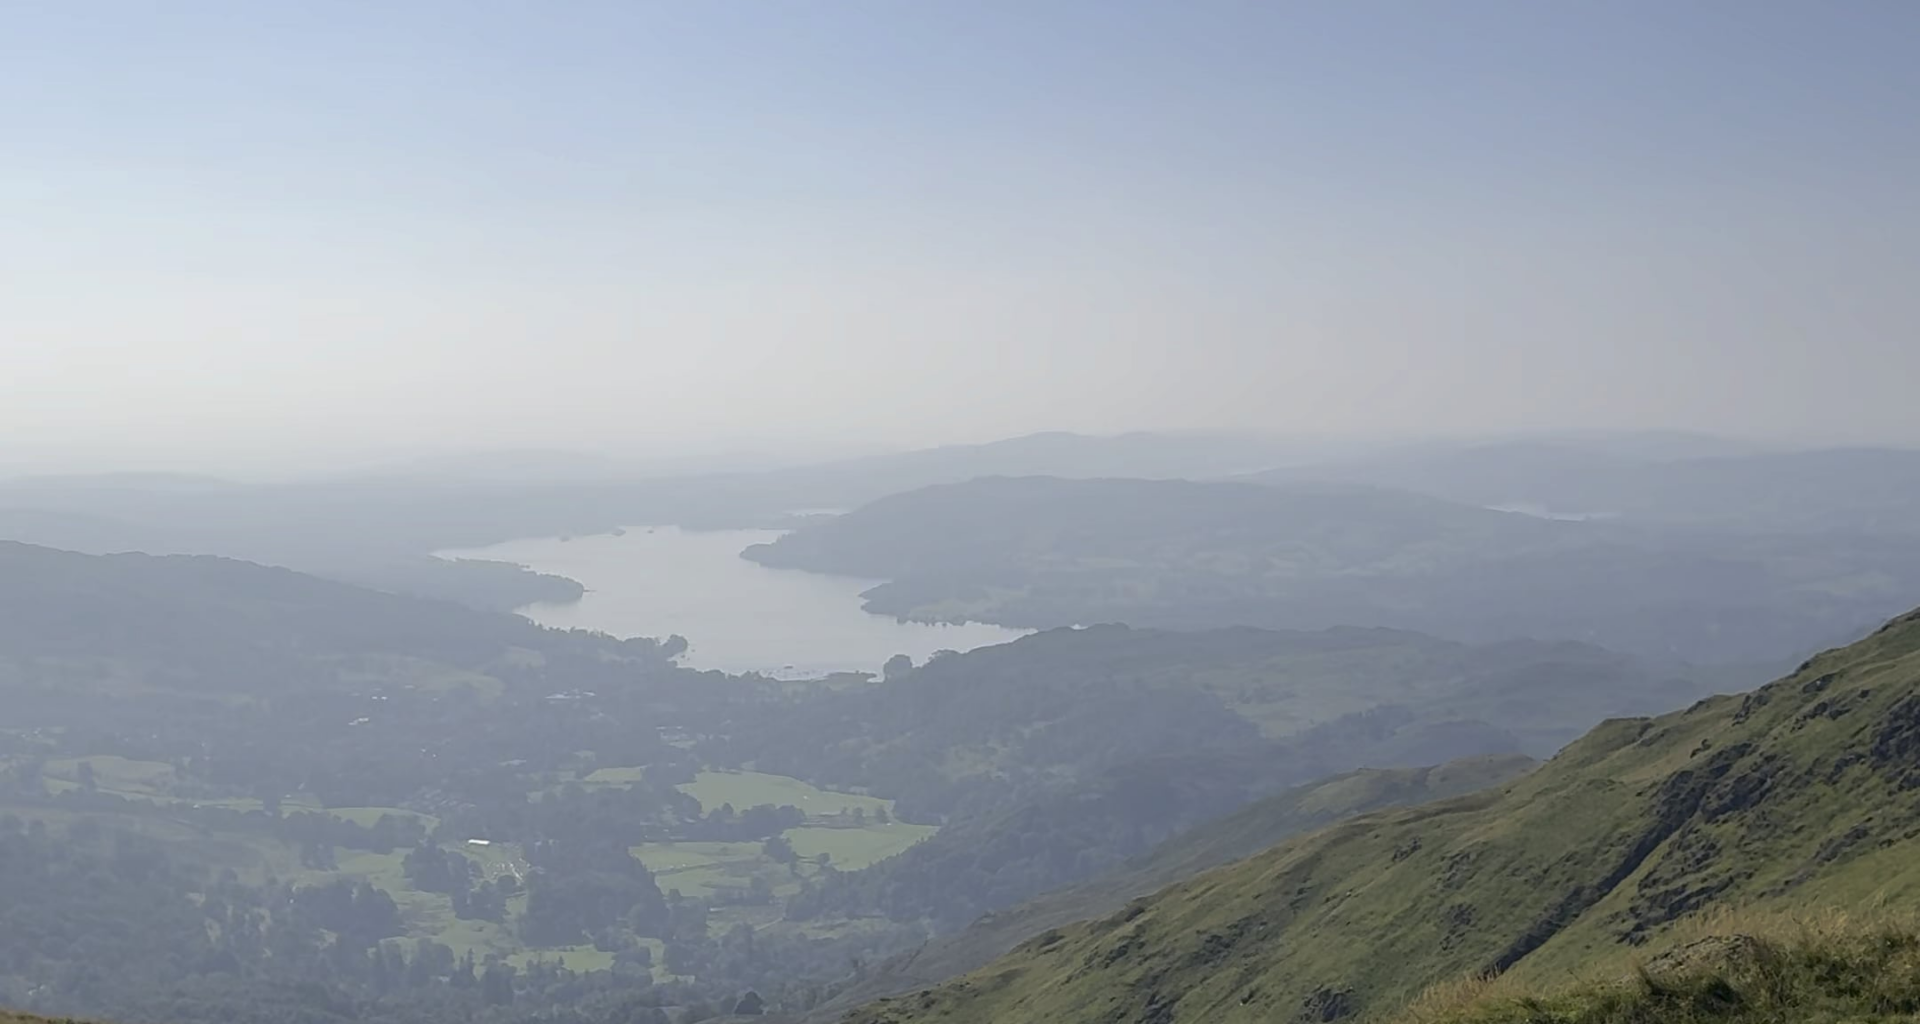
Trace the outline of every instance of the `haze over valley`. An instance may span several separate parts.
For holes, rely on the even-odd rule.
[[[102,2],[1,5],[0,288],[0,1024],[1892,1024],[1920,1018],[1920,300],[1920,7],[1892,3],[1707,5],[645,4]]]

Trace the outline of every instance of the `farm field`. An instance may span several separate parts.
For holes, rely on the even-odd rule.
[[[762,805],[788,805],[798,808],[812,818],[859,812],[869,816],[891,809],[891,801],[875,797],[824,790],[792,777],[745,771],[729,772],[704,771],[693,782],[682,784],[679,788],[701,802],[704,811],[710,811],[729,804],[737,810]]]
[[[825,853],[834,866],[842,870],[857,870],[894,856],[933,835],[939,827],[891,821],[886,823],[871,823],[855,828],[805,826],[787,830],[784,834],[802,860],[811,860]]]
[[[199,817],[213,808],[248,816],[266,809],[257,797],[195,794],[170,763],[101,755],[48,760],[39,769],[46,792],[79,796],[82,789],[126,801],[121,811],[70,811],[46,805],[0,806],[0,813],[63,823],[83,817],[163,840],[209,867],[230,868],[256,885],[275,878],[305,886],[347,879],[374,885],[395,899],[408,938],[428,939],[481,961],[497,956],[518,968],[561,961],[574,970],[602,970],[612,965],[614,955],[588,945],[533,948],[522,942],[515,924],[525,908],[525,894],[508,898],[506,923],[457,917],[449,895],[415,890],[406,878],[404,846],[385,853],[335,846],[328,860],[313,862],[298,847],[268,834],[258,818],[207,827]],[[780,901],[801,891],[807,880],[829,870],[857,870],[898,854],[935,833],[938,827],[892,821],[890,800],[822,789],[796,778],[749,771],[706,771],[679,787],[709,812],[729,804],[738,810],[767,804],[796,807],[808,817],[806,823],[781,833],[797,859],[784,864],[769,853],[766,842],[674,841],[641,844],[630,851],[654,873],[660,890],[709,903],[711,928],[718,933],[742,925],[758,928],[781,922]],[[306,794],[294,793],[278,800],[280,814],[321,813],[369,829],[385,817],[404,820],[430,834],[441,822],[435,815],[393,806],[325,807]],[[506,840],[479,845],[444,836],[441,846],[474,862],[484,879],[525,878],[529,869],[518,844]],[[573,780],[590,790],[631,786],[644,780],[643,766],[611,766],[590,771]],[[803,930],[820,938],[863,925],[851,922],[811,922]],[[664,942],[641,938],[652,949],[655,975],[664,981],[671,976],[663,965]]]

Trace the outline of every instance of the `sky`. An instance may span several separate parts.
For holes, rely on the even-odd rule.
[[[201,468],[298,464],[411,452],[538,447],[642,454],[977,441],[1037,430],[1224,429],[1351,436],[1661,427],[1824,442],[1920,444],[1920,5],[1906,2],[1207,2],[585,2],[0,0],[0,465]]]

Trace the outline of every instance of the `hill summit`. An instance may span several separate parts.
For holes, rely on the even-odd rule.
[[[1911,612],[1855,645],[1821,654],[1791,675],[1748,694],[1710,698],[1669,716],[1606,721],[1534,773],[1485,793],[1349,820],[1140,900],[1103,919],[1048,931],[979,971],[922,993],[874,1004],[850,1018],[863,1024],[946,1022],[1320,1022],[1396,1015],[1434,983],[1470,976],[1545,986],[1610,963],[1623,970],[1672,944],[1676,924],[1720,908],[1793,913],[1814,907],[1914,904],[1920,897],[1920,615]]]

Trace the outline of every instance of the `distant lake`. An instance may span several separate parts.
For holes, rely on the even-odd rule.
[[[588,589],[584,599],[572,604],[535,604],[519,610],[530,619],[552,627],[590,629],[624,637],[682,635],[691,643],[682,661],[691,667],[736,672],[757,671],[782,677],[815,676],[835,671],[876,671],[892,655],[906,653],[919,664],[940,648],[961,651],[1015,640],[1025,632],[987,624],[939,625],[904,622],[863,611],[860,593],[881,581],[768,568],[738,557],[747,546],[774,540],[780,532],[760,530],[696,532],[662,526],[628,528],[624,534],[518,540],[479,549],[441,552],[441,556],[502,561],[574,579]]]

